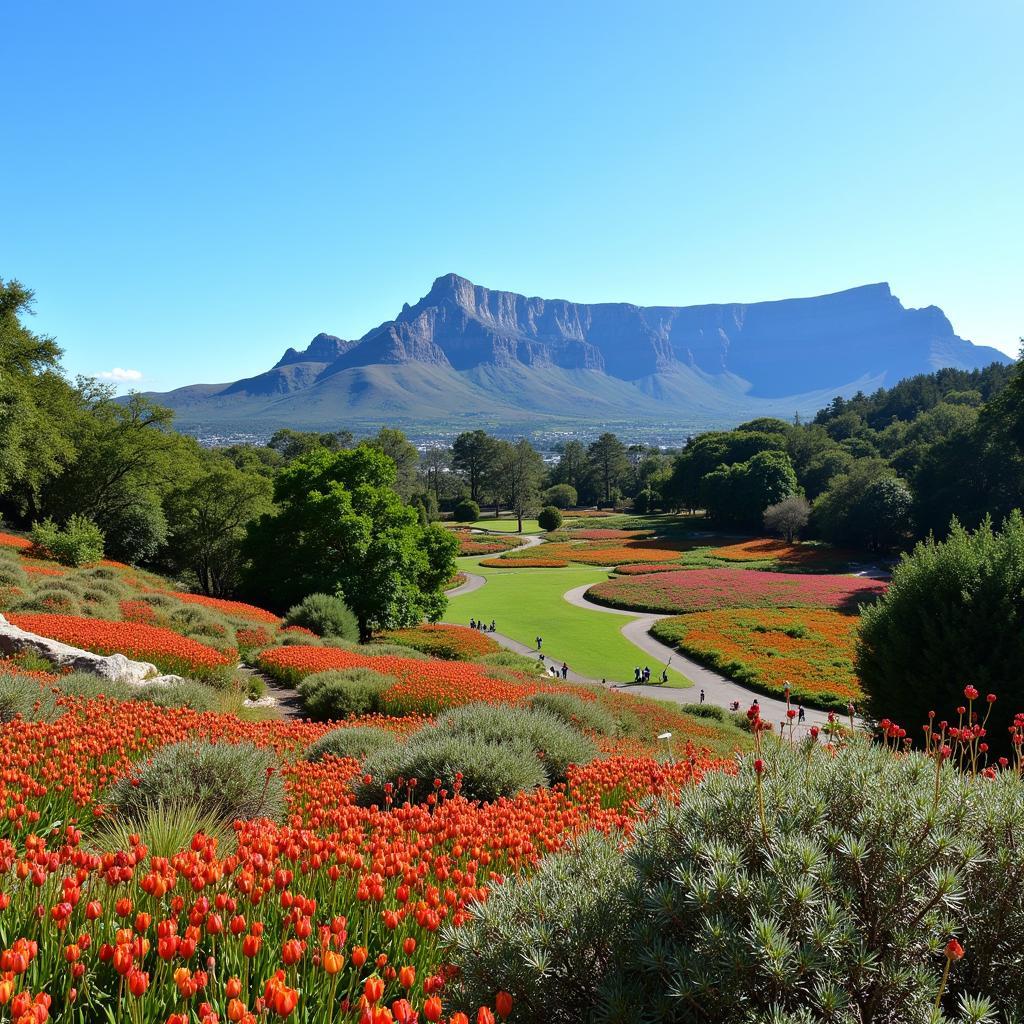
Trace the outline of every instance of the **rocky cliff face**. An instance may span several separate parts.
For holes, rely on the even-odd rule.
[[[288,349],[271,371],[227,386],[182,389],[160,399],[217,416],[218,402],[253,415],[318,416],[342,419],[355,411],[393,418],[476,414],[502,418],[523,409],[515,394],[526,389],[535,400],[532,414],[544,413],[547,400],[561,407],[567,395],[595,415],[689,416],[702,410],[741,418],[774,408],[806,411],[809,403],[946,366],[973,369],[1007,357],[959,338],[940,308],[906,309],[885,284],[873,284],[815,298],[678,307],[642,307],[624,303],[583,304],[488,289],[449,273],[437,279],[423,298],[355,342],[320,333],[304,350]],[[274,404],[256,407],[260,399]]]

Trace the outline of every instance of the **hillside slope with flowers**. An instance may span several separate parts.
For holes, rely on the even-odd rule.
[[[285,687],[325,671],[367,670],[388,679],[381,712],[336,722],[285,720],[158,703],[111,684],[61,676],[22,656],[0,660],[0,1010],[19,1024],[124,1020],[173,1024],[283,1020],[399,1022],[517,1019],[510,995],[498,991],[462,1010],[453,1000],[441,926],[459,927],[497,885],[533,873],[544,858],[586,833],[628,836],[659,800],[670,799],[711,771],[734,771],[730,750],[748,745],[746,732],[641,698],[556,683],[525,670],[487,662],[496,653],[478,634],[456,627],[430,627],[393,634],[388,645],[364,649],[325,641],[254,606],[178,592],[168,581],[113,562],[73,571],[38,558],[13,535],[1,536],[2,610],[19,627],[101,653],[124,652],[206,684],[198,689],[240,701],[253,677],[236,671],[240,658]],[[354,756],[305,757],[311,746],[340,732],[385,734],[401,745],[424,733],[441,713],[456,707],[524,708],[543,700],[583,710],[568,726],[589,737],[600,756],[568,767],[564,780],[481,803],[463,796],[459,773],[450,787],[437,779],[404,780],[426,796],[411,803],[387,787],[384,802],[363,806],[354,795],[364,769]],[[157,754],[182,749],[181,774],[189,787],[197,746],[256,750],[267,770],[245,784],[282,793],[281,815],[218,823],[171,801],[140,820],[127,818],[117,793],[142,787]]]

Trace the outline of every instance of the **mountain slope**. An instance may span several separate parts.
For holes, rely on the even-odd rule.
[[[427,295],[355,342],[320,333],[304,351],[289,348],[274,367],[262,374],[226,385],[196,385],[153,397],[177,410],[179,425],[188,428],[246,422],[267,429],[283,425],[321,427],[389,421],[448,426],[479,420],[493,426],[508,425],[632,421],[694,427],[725,424],[758,415],[811,414],[837,394],[849,395],[945,366],[971,370],[1008,357],[958,337],[940,308],[906,309],[883,283],[813,298],[682,307],[641,307],[624,303],[585,304],[536,298],[484,288],[451,273],[436,280]]]

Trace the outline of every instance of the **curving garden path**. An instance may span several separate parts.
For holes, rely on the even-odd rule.
[[[669,664],[691,680],[695,686],[685,689],[657,685],[627,684],[604,684],[655,699],[680,704],[698,703],[703,688],[706,703],[727,708],[737,700],[744,711],[755,698],[760,704],[762,716],[769,722],[783,722],[786,718],[786,706],[784,701],[757,693],[704,666],[662,643],[649,634],[650,626],[667,615],[646,614],[611,608],[592,602],[585,595],[591,584],[585,584],[565,592],[564,599],[570,604],[590,611],[623,616],[629,618],[620,631],[624,637],[659,666]],[[467,581],[447,593],[450,598],[478,591],[487,583],[487,576],[466,572]],[[536,649],[500,633],[490,633],[491,637],[508,650],[529,657],[537,656]],[[804,732],[812,725],[824,725],[829,713],[805,707],[805,724],[797,733]],[[603,681],[569,671],[567,678],[574,682],[599,684]],[[541,536],[523,536],[523,543],[516,550],[543,544]],[[552,653],[547,660],[557,665],[562,659]],[[655,674],[660,670],[652,665]]]

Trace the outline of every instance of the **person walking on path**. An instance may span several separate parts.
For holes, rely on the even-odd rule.
[[[641,670],[638,665],[634,670],[635,674],[634,682],[637,684],[641,682]]]
[[[699,700],[700,704],[704,704],[705,702],[705,693],[704,689],[700,689],[700,696]]]
[[[563,680],[566,680],[569,669],[568,668],[567,663],[563,662],[561,669],[561,675]]]
[[[803,724],[805,720],[805,711],[802,705],[798,705],[798,724]]]
[[[538,635],[536,638],[536,644],[538,651],[541,650],[543,641],[542,637]]]

